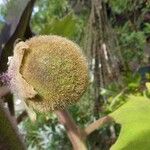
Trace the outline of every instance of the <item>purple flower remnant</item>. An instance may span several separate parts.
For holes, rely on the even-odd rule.
[[[0,75],[0,81],[1,81],[3,85],[10,86],[10,81],[11,79],[9,75],[8,76],[8,72],[6,72],[1,74]]]

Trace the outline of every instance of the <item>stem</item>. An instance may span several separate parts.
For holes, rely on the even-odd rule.
[[[12,116],[15,116],[15,112],[14,103],[13,96],[10,92],[10,90],[7,86],[4,86],[0,87],[0,98],[3,97],[5,97],[4,101],[7,102],[10,113]]]
[[[0,145],[3,147],[0,147],[2,149],[7,149],[20,150],[24,150],[26,149],[22,138],[19,133],[17,127],[16,122],[13,117],[11,117],[9,112],[8,110],[4,108],[2,101],[2,99],[0,99]]]
[[[27,115],[28,115],[26,111],[23,111],[17,118],[17,124],[19,124],[23,119],[27,117]]]
[[[14,107],[15,103],[14,105],[14,99],[12,94],[10,93],[6,95],[5,98],[7,102],[9,111],[12,116],[15,116],[15,105]]]
[[[10,91],[8,87],[7,86],[4,86],[0,87],[0,97],[2,97],[9,93]]]
[[[72,144],[74,150],[87,150],[85,143],[85,137],[86,137],[84,133],[79,129],[74,121],[67,110],[58,110],[54,112],[57,114],[57,115],[60,123],[65,126],[65,127],[67,131],[68,136]]]
[[[87,136],[97,129],[104,126],[106,123],[109,123],[114,121],[113,118],[110,117],[110,116],[106,116],[104,117],[99,119],[92,123],[87,127],[84,129],[84,131],[86,135]]]

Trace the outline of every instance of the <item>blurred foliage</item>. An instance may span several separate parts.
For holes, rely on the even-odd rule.
[[[127,99],[128,95],[133,94],[140,94],[138,93],[142,94],[144,89],[146,88],[140,89],[142,88],[142,84],[143,84],[141,80],[141,77],[139,73],[134,74],[128,73],[127,75],[123,77],[123,83],[122,81],[121,85],[115,84],[114,83],[107,86],[106,89],[102,89],[101,93],[102,95],[107,97],[108,100],[106,105],[105,106],[105,110],[109,112],[113,112],[114,111],[122,105],[127,102]]]
[[[53,150],[58,149],[64,149],[64,150],[69,148],[69,150],[71,145],[69,141],[68,139],[67,141],[67,136],[64,127],[60,124],[58,123],[57,118],[54,114],[48,113],[46,115],[44,114],[38,114],[37,122],[35,123],[32,122],[28,119],[27,119],[22,123],[19,126],[21,133],[25,135],[25,140],[27,144],[29,150],[31,149],[40,150],[44,150],[49,149]],[[64,142],[65,144],[65,145],[63,144]]]
[[[119,0],[106,0],[106,1],[108,4],[112,14],[111,15],[110,19],[115,31],[117,34],[119,44],[122,55],[125,62],[128,68],[132,67],[130,66],[132,62],[135,64],[139,64],[143,63],[143,50],[145,43],[146,45],[146,39],[148,35],[149,37],[149,27],[150,23],[144,21],[144,16],[148,11],[149,13],[150,3],[148,0],[147,2],[143,0],[142,1],[134,0],[127,0],[123,1]]]
[[[130,31],[129,28],[128,23],[126,23],[123,28],[119,30],[119,35],[117,36],[120,36],[119,40],[121,47],[122,45],[122,51],[121,49],[123,57],[127,63],[128,62],[133,61],[133,59],[140,60],[143,58],[143,48],[145,44],[145,37],[144,33],[140,31],[136,32],[134,31]],[[136,52],[136,56],[135,54]]]
[[[66,0],[61,0],[63,1],[57,0],[49,0],[40,1],[42,0],[37,0],[36,6],[34,8],[32,18],[32,23],[33,31],[38,34],[54,34],[63,36],[76,41],[77,41],[78,43],[81,38],[81,33],[83,33],[83,27],[85,23],[85,19],[87,15],[84,15],[84,17],[81,13],[81,17],[80,17],[76,15],[75,14],[70,6],[68,1]]]
[[[144,1],[143,0],[139,1],[140,0],[123,0],[125,1],[119,0],[104,0],[104,1],[109,3],[113,11],[114,12],[118,14],[120,14],[126,12],[130,12],[134,10],[139,8],[141,4],[143,4]],[[148,0],[146,3],[147,7],[146,5],[147,10],[150,6],[150,2]]]
[[[144,29],[144,31],[146,35],[149,35],[150,33],[150,23],[145,23],[144,26],[145,24]]]

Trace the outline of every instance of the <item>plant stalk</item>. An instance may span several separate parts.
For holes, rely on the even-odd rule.
[[[87,148],[85,142],[85,136],[84,132],[81,132],[83,131],[79,129],[74,121],[67,110],[59,110],[55,111],[55,112],[58,117],[60,123],[65,127],[69,138],[72,144],[74,150],[87,150]]]
[[[0,100],[0,149],[4,149],[21,150],[26,150],[25,145],[21,136],[18,131],[16,122],[14,118],[12,117],[11,116],[9,112],[5,107],[4,109],[4,105],[1,98]]]
[[[97,129],[104,126],[106,124],[114,121],[114,119],[113,118],[109,116],[105,116],[105,117],[99,119],[87,126],[84,130],[84,132],[86,135],[87,136]]]

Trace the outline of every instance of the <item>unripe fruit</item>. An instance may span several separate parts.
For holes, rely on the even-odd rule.
[[[34,109],[40,112],[44,112],[62,108],[79,100],[79,99],[85,90],[88,84],[88,72],[86,60],[82,54],[81,50],[76,44],[65,38],[57,36],[36,36],[24,42],[29,46],[29,49],[24,55],[21,66],[20,72],[27,83],[33,86],[34,90],[38,93],[35,97],[27,100],[27,104]]]

